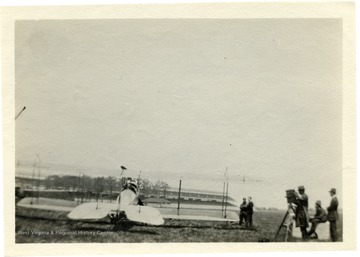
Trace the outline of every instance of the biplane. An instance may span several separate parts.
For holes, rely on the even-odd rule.
[[[139,189],[137,180],[129,178],[125,183],[115,202],[111,203],[105,202],[89,202],[78,205],[73,201],[69,201],[43,198],[33,199],[29,197],[23,199],[18,202],[16,206],[27,208],[62,211],[68,212],[67,217],[72,220],[87,221],[94,221],[108,219],[118,230],[127,230],[137,224],[161,225],[164,224],[164,219],[195,220],[221,221],[232,222],[238,222],[238,218],[236,212],[229,212],[227,218],[219,218],[203,216],[162,214],[156,207],[144,206],[139,197]]]

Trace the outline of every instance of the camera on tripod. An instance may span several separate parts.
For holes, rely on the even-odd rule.
[[[296,193],[294,189],[290,189],[292,190],[286,190],[286,196],[288,205],[289,204],[295,204],[296,202]]]

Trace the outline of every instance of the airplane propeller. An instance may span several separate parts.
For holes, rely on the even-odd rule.
[[[120,166],[120,167],[122,170],[121,175],[123,175],[123,173],[126,169],[127,171],[127,168],[123,166]]]

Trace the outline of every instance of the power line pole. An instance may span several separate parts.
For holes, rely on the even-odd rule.
[[[225,213],[224,218],[228,217],[227,216],[227,215],[226,212],[227,214],[227,209],[228,195],[228,190],[229,184],[230,183],[226,182],[226,192],[225,207]]]
[[[80,204],[80,200],[82,204],[82,196],[83,198],[82,193],[83,193],[82,190],[82,174],[83,173],[79,172],[78,187],[78,191],[77,198],[78,204]]]
[[[31,198],[32,196],[30,204],[33,204],[34,191],[35,183],[35,174],[36,164],[33,165],[32,180],[32,189]]]
[[[180,200],[181,190],[181,186],[182,180],[180,180],[179,183],[179,187],[178,198],[178,202],[177,215],[179,215],[180,209]]]
[[[226,190],[225,203],[224,218],[228,217],[227,216],[227,209],[228,193],[228,185],[229,187],[228,178],[228,168],[227,166],[225,171],[226,185]]]
[[[37,193],[37,201],[39,201],[39,193],[40,187],[41,171],[41,161],[39,155],[40,154],[37,154],[38,162],[39,160],[38,173],[38,178]]]
[[[84,174],[82,174],[82,181],[81,196],[81,203],[83,203],[84,199]]]

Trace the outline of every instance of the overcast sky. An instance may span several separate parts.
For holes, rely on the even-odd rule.
[[[135,177],[140,169],[144,177],[164,179],[176,187],[179,177],[183,176],[183,187],[207,189],[221,191],[224,172],[228,166],[231,196],[237,200],[252,194],[256,205],[286,208],[285,191],[304,184],[312,207],[317,199],[329,204],[329,188],[336,187],[341,198],[342,174],[341,128],[342,124],[342,39],[341,20],[321,19],[249,19],[227,20],[61,20],[17,21],[16,26],[16,86],[15,91],[16,113],[24,106],[28,107],[16,121],[16,159],[19,163],[18,171],[27,171],[22,163],[35,163],[38,154],[49,173],[61,170],[77,174],[80,170],[88,175],[119,176],[119,164],[129,168],[127,175]],[[262,182],[239,182],[241,176]]]

